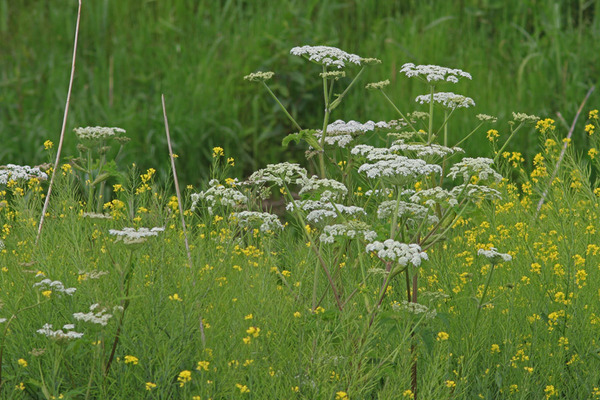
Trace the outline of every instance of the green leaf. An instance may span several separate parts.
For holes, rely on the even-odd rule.
[[[312,147],[317,151],[321,151],[322,149],[319,142],[315,136],[316,130],[312,129],[307,129],[299,132],[291,134],[285,137],[282,142],[282,147],[287,147],[290,141],[294,140],[297,144],[302,140]]]

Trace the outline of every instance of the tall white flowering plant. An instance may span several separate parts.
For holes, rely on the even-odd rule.
[[[284,139],[284,146],[291,140],[304,141],[308,144],[307,158],[317,155],[317,176],[312,176],[298,164],[283,163],[269,166],[254,173],[245,184],[260,187],[259,193],[281,193],[287,202],[286,211],[297,221],[316,260],[310,308],[315,312],[326,303],[321,277],[326,280],[325,293],[330,293],[338,310],[343,313],[357,294],[362,295],[366,325],[359,343],[367,343],[366,337],[383,308],[394,309],[393,304],[414,304],[409,309],[417,309],[419,286],[419,270],[429,263],[428,250],[449,236],[458,219],[482,201],[493,201],[500,198],[500,193],[494,186],[503,178],[494,168],[495,160],[481,157],[465,157],[464,151],[459,145],[476,133],[484,123],[496,123],[496,117],[480,114],[475,128],[454,145],[449,144],[450,119],[461,109],[475,106],[475,101],[469,97],[437,89],[465,79],[472,80],[471,74],[462,70],[430,65],[405,64],[399,72],[407,77],[419,79],[425,83],[428,92],[415,98],[415,103],[427,106],[427,112],[402,113],[385,91],[388,81],[367,84],[366,89],[379,91],[398,113],[398,120],[377,122],[335,121],[330,123],[330,116],[362,74],[365,65],[380,63],[375,59],[367,59],[332,47],[320,46],[293,47],[291,54],[303,57],[322,66],[321,78],[323,82],[324,116],[322,129],[304,129],[285,109],[266,83],[275,75],[271,72],[258,72],[245,76],[246,80],[260,82],[277,102],[298,130]],[[346,71],[354,66],[362,66],[360,71],[337,97],[333,95],[336,82],[345,81]],[[413,392],[416,397],[416,354],[413,359]],[[253,202],[240,197],[236,204],[242,209]],[[435,126],[434,113],[443,112],[441,126]],[[393,351],[381,362],[393,362],[398,353]],[[392,290],[393,281],[402,276],[398,286],[403,290]],[[423,315],[436,315],[434,310]],[[387,143],[378,147],[373,143]],[[229,193],[231,199],[239,198]]]

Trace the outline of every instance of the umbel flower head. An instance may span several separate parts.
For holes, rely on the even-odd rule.
[[[424,252],[421,251],[421,247],[416,244],[407,244],[396,241],[392,239],[388,239],[383,242],[376,241],[366,246],[366,250],[368,253],[372,252],[376,252],[379,258],[385,261],[395,261],[401,266],[407,266],[409,263],[416,267],[420,266],[422,260],[428,260],[428,255]]]
[[[244,79],[249,81],[256,82],[264,82],[271,79],[274,75],[274,72],[266,72],[258,71],[245,76],[244,75]]]
[[[447,82],[458,83],[459,78],[463,77],[471,80],[472,76],[468,73],[459,69],[452,69],[435,65],[416,65],[412,63],[407,63],[402,66],[400,72],[405,74],[408,77],[418,77],[428,82],[447,81]]]
[[[478,254],[487,258],[491,263],[495,265],[501,262],[508,262],[512,261],[512,256],[508,254],[504,253],[499,253],[496,248],[492,247],[490,250],[480,249],[478,250]]]
[[[79,127],[74,129],[76,136],[81,140],[102,140],[111,139],[116,137],[127,132],[124,129],[116,127],[103,127],[97,126],[95,127],[87,127],[83,128]]]
[[[293,55],[302,56],[315,63],[327,66],[333,66],[340,69],[345,67],[347,63],[352,63],[357,65],[361,65],[362,57],[357,55],[348,53],[338,48],[326,46],[310,46],[306,45],[304,46],[292,48],[290,52]]]
[[[144,243],[148,238],[154,236],[158,236],[158,233],[164,231],[165,227],[155,227],[150,229],[142,227],[137,230],[134,228],[123,228],[123,230],[115,230],[113,229],[109,230],[109,234],[117,236],[117,241],[122,240],[123,243],[127,245],[131,245]]]
[[[240,212],[232,213],[230,219],[236,220],[240,227],[259,227],[261,232],[272,232],[277,230],[281,231],[285,228],[281,223],[276,215],[265,212],[244,211]]]
[[[5,185],[11,180],[17,181],[20,180],[27,180],[31,178],[37,178],[41,180],[45,180],[48,178],[47,174],[43,172],[37,167],[23,166],[11,164],[7,164],[6,166],[0,166],[0,184]]]
[[[450,92],[439,92],[433,94],[433,102],[439,104],[444,107],[452,110],[458,108],[468,108],[476,105],[472,98]],[[431,94],[424,94],[416,97],[415,101],[421,104],[429,104],[431,100]]]

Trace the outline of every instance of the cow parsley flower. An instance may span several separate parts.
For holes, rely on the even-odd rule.
[[[486,257],[491,263],[495,265],[501,262],[508,262],[512,261],[512,255],[504,253],[499,253],[496,248],[492,247],[490,250],[480,249],[478,251],[478,255]]]
[[[165,227],[155,227],[150,229],[143,227],[136,230],[135,228],[128,228],[126,227],[121,230],[117,230],[113,229],[109,230],[109,234],[117,236],[116,241],[122,240],[124,244],[128,245],[139,244],[144,242],[150,237],[154,236],[158,236],[158,233],[164,231]]]
[[[353,120],[346,122],[342,120],[336,120],[336,121],[328,125],[325,139],[325,143],[331,145],[336,145],[341,148],[345,148],[353,139],[355,137],[363,134],[367,132],[373,131],[377,128],[391,128],[390,124],[384,121],[375,122],[371,121],[367,121],[366,123],[362,124]],[[322,137],[322,130],[316,130],[315,137],[320,141]]]
[[[478,179],[482,181],[493,180],[497,182],[501,181],[503,177],[491,168],[491,164],[493,164],[493,160],[488,158],[479,157],[477,158],[465,158],[451,167],[447,176],[455,180],[458,175],[462,174],[464,181],[468,182],[473,176],[477,176]]]
[[[215,178],[209,182],[210,188],[204,191],[198,193],[194,193],[190,195],[192,202],[191,211],[194,211],[199,201],[201,200],[205,201],[209,204],[208,209],[209,213],[213,214],[213,208],[217,206],[232,207],[238,207],[247,204],[248,198],[235,187],[228,188],[221,184]]]
[[[39,167],[22,166],[13,164],[8,164],[5,166],[0,166],[0,185],[6,185],[10,181],[27,180],[33,178],[37,178],[41,180],[47,180],[48,175],[40,170]]]
[[[79,127],[74,129],[74,131],[79,140],[90,140],[97,141],[115,138],[121,134],[127,133],[125,130],[117,127],[101,127],[97,126],[95,127],[84,127],[86,128]]]
[[[318,195],[322,201],[328,201],[337,198],[343,198],[348,194],[348,190],[344,184],[332,179],[321,179],[315,175],[310,178],[302,178],[298,180],[298,184],[302,187],[298,194],[302,196],[307,193],[312,192]]]
[[[376,231],[371,230],[369,225],[363,222],[354,220],[341,224],[328,225],[324,227],[323,232],[320,236],[320,241],[324,243],[333,243],[336,237],[346,237],[352,239],[362,236],[365,241],[370,242],[374,241],[377,237]]]
[[[416,267],[420,266],[422,260],[428,260],[428,257],[426,253],[421,251],[421,247],[416,244],[407,244],[396,241],[392,239],[388,239],[383,242],[376,241],[366,246],[366,250],[368,253],[375,252],[379,258],[385,261],[394,261],[403,266],[409,265],[409,263]]]
[[[362,58],[357,55],[348,53],[338,48],[326,46],[310,46],[306,45],[304,46],[294,47],[289,51],[293,55],[302,56],[315,63],[327,66],[333,66],[340,69],[345,67],[347,63],[352,63],[357,65],[361,65]]]
[[[268,182],[273,183],[279,186],[283,186],[284,183],[289,184],[295,184],[298,179],[306,178],[308,172],[298,164],[294,163],[284,162],[282,163],[274,164],[270,164],[266,167],[255,172],[248,178],[248,183],[266,183]]]
[[[245,76],[244,75],[244,79],[249,81],[256,82],[264,82],[271,79],[274,75],[274,72],[266,72],[258,71]]]
[[[540,118],[534,115],[529,115],[522,113],[517,113],[513,112],[512,115],[514,120],[518,122],[522,122],[533,123],[537,122]]]
[[[369,83],[364,87],[368,90],[371,90],[382,89],[389,85],[390,83],[390,81],[389,80],[386,80],[382,81]]]
[[[7,319],[5,318],[0,318],[0,323],[3,323],[7,321]]]
[[[378,161],[374,163],[365,163],[360,166],[358,170],[359,173],[364,173],[370,178],[378,178],[382,177],[391,178],[415,178],[436,173],[441,174],[442,170],[440,166],[426,163],[425,161],[418,159],[410,159],[403,156],[394,155],[388,159]]]
[[[400,201],[398,204],[398,211],[397,216],[401,218],[407,218],[410,220],[421,220],[427,217],[429,224],[434,224],[439,221],[437,216],[433,215],[429,215],[429,209],[421,205],[409,202]],[[384,201],[378,206],[377,215],[379,219],[386,219],[392,217],[397,205],[396,201],[391,200],[389,201]]]
[[[497,122],[497,117],[492,116],[485,114],[477,114],[476,117],[478,119],[481,121],[485,121],[493,123]]]
[[[459,78],[466,78],[471,80],[473,78],[470,74],[459,69],[452,69],[435,65],[416,65],[412,63],[407,63],[402,66],[401,73],[404,73],[408,77],[418,77],[429,82],[445,81],[454,83],[458,82]]]
[[[425,320],[432,319],[437,315],[437,311],[435,309],[431,309],[423,304],[410,302],[403,300],[400,302],[394,301],[391,305],[392,309],[397,312],[403,311],[411,314],[418,315],[422,315]]]
[[[437,92],[439,93],[434,93],[433,98],[434,103],[438,103],[444,107],[452,110],[458,108],[468,108],[476,105],[472,98],[450,92]],[[431,100],[431,94],[424,94],[416,97],[415,101],[421,104],[429,104]]]
[[[338,216],[338,212],[344,214],[351,215],[355,215],[359,214],[366,215],[365,209],[355,206],[347,206],[324,201],[312,200],[299,200],[292,203],[288,203],[286,209],[291,212],[295,211],[297,209],[307,212],[306,218],[309,222],[316,223],[328,218],[335,218]]]
[[[434,143],[428,145],[424,144],[408,144],[401,140],[397,140],[390,146],[390,150],[394,151],[405,152],[409,152],[414,153],[417,157],[422,158],[420,157],[434,156],[443,157],[450,154],[460,153],[464,153],[463,149],[459,147],[448,147]]]
[[[44,292],[46,291],[50,291],[59,293],[63,293],[70,296],[74,294],[77,289],[73,287],[71,288],[65,288],[64,284],[59,281],[54,281],[46,278],[39,282],[33,284],[33,287],[39,287],[40,291]]]
[[[462,193],[464,192],[465,197],[471,200],[484,200],[482,199],[492,200],[501,199],[502,197],[501,193],[497,190],[489,187],[481,185],[467,184],[466,190],[464,184],[456,186],[452,189],[452,193],[458,197]]]
[[[433,187],[435,188],[426,189],[416,192],[411,196],[409,200],[414,203],[421,204],[431,207],[436,204],[440,204],[445,203],[451,207],[458,205],[458,201],[454,193],[444,189],[440,187]]]
[[[97,304],[92,304],[89,308],[90,311],[87,313],[74,313],[73,316],[76,320],[81,321],[88,322],[105,326],[107,325],[109,319],[112,318],[112,314],[108,313],[106,308],[102,308],[98,311],[96,311],[100,305],[96,303]]]
[[[64,339],[66,340],[71,339],[77,339],[83,337],[84,334],[73,331],[74,325],[70,324],[64,325],[63,329],[68,332],[65,332],[61,329],[54,331],[52,330],[53,326],[52,324],[45,324],[42,328],[37,330],[36,332],[44,335],[50,338],[59,340]]]
[[[276,215],[265,212],[243,211],[241,212],[231,213],[230,219],[236,220],[240,227],[252,227],[259,226],[260,232],[267,232],[279,230],[283,230],[284,227]]]

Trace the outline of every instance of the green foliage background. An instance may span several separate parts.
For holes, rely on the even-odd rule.
[[[220,146],[236,157],[240,175],[271,162],[303,159],[302,148],[281,149],[281,139],[294,129],[261,87],[245,81],[241,77],[257,70],[271,70],[277,73],[271,85],[303,127],[318,127],[322,117],[322,98],[318,76],[319,68],[288,54],[292,47],[305,44],[335,46],[364,57],[379,57],[384,63],[369,69],[331,119],[379,120],[397,117],[378,93],[364,92],[364,83],[386,79],[393,81],[389,92],[404,111],[419,109],[413,98],[423,90],[422,84],[399,79],[398,72],[403,63],[434,64],[463,69],[473,74],[473,80],[447,89],[472,97],[478,105],[455,119],[451,134],[456,139],[470,131],[472,114],[485,113],[505,118],[514,110],[554,118],[559,110],[569,124],[588,89],[598,81],[600,63],[596,45],[600,38],[599,1],[472,0],[452,1],[416,0],[394,1],[337,0],[245,1],[206,0],[138,1],[84,0],[75,80],[68,124],[65,155],[75,155],[74,126],[122,126],[132,138],[125,159],[167,173],[168,157],[159,95],[165,93],[175,152],[179,154],[179,176],[184,183],[196,183],[207,175],[212,146]],[[46,138],[58,142],[68,83],[78,1],[0,0],[0,163],[37,164],[46,161],[42,144]],[[531,157],[537,144],[535,136],[524,134],[511,146]],[[582,120],[574,136],[575,145],[586,146]],[[467,145],[467,151],[479,151],[483,136]],[[596,92],[588,104],[592,107],[598,104]],[[315,80],[305,79],[314,72]]]

